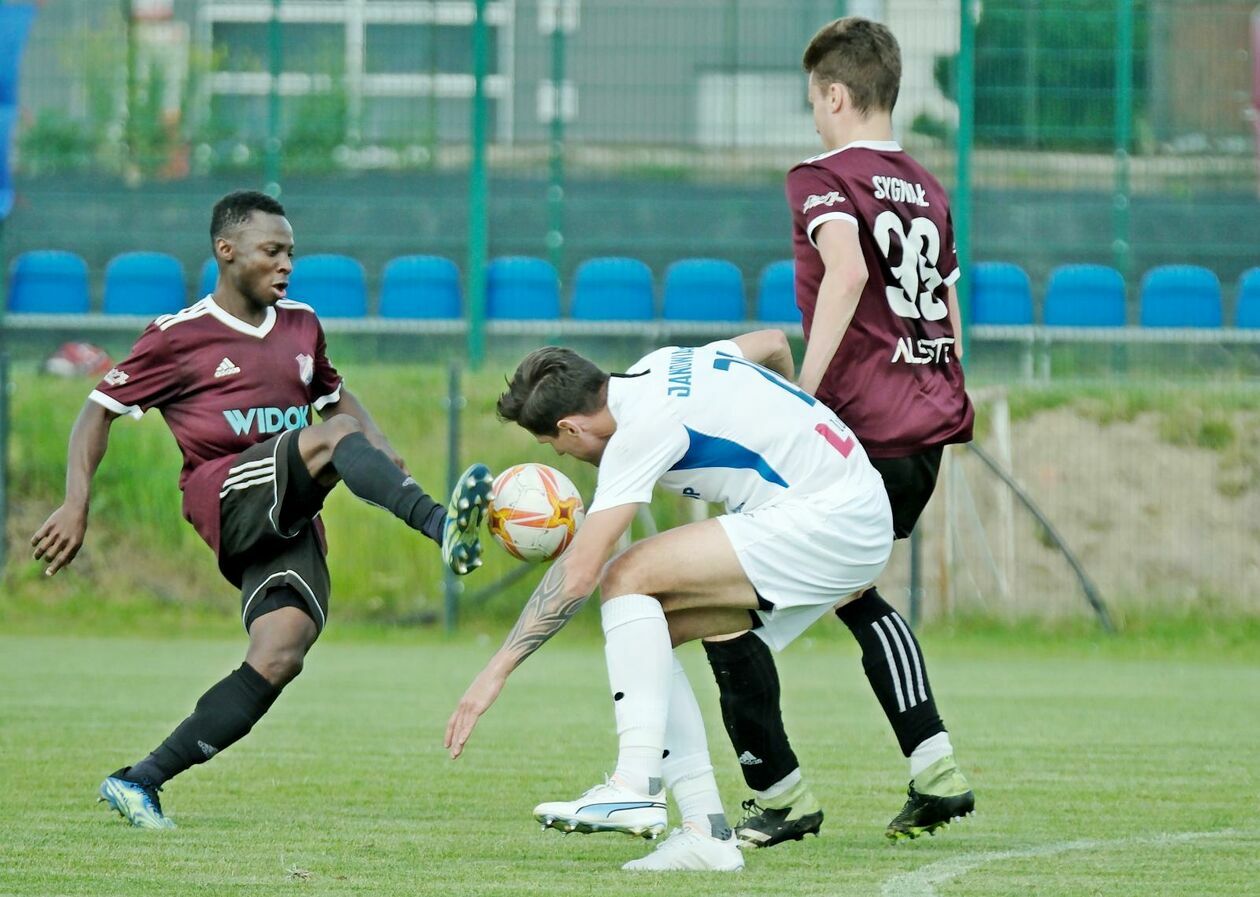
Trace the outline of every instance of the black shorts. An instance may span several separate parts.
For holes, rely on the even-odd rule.
[[[315,521],[331,488],[319,485],[311,476],[300,454],[296,430],[286,432],[241,452],[225,477],[220,492],[220,567],[226,577],[241,588],[242,621],[246,628],[261,614],[281,606],[298,606],[308,613],[321,631],[326,623],[330,591],[329,577],[321,535]]]
[[[901,458],[881,459],[870,458],[871,463],[882,476],[889,498],[893,515],[894,535],[897,540],[907,538],[914,528],[920,515],[933,494],[938,474],[944,446],[937,446],[919,453]]]

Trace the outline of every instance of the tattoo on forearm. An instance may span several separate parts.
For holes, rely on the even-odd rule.
[[[541,581],[523,610],[517,622],[505,640],[502,650],[514,658],[517,665],[529,656],[565,625],[587,600],[589,594],[575,596],[567,593],[566,585],[565,566],[562,562],[555,562]]]

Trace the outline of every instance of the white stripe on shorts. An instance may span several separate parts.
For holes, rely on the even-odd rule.
[[[250,462],[230,468],[224,481],[225,485],[233,480],[260,470],[265,467],[274,466],[275,462],[274,457],[268,457],[256,461]]]
[[[261,475],[254,479],[239,480],[231,485],[226,486],[220,493],[220,499],[224,498],[229,492],[267,483],[273,482],[275,478],[274,470]]]

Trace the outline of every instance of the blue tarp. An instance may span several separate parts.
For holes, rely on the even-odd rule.
[[[0,5],[0,221],[7,217],[13,205],[13,193],[9,159],[17,116],[17,89],[20,58],[36,8],[30,4],[20,3]]]

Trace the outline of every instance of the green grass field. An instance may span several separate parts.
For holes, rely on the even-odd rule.
[[[333,629],[269,716],[242,743],[168,785],[163,803],[180,828],[158,833],[133,830],[93,800],[101,777],[153,748],[210,683],[239,663],[244,643],[224,622],[208,639],[0,635],[0,895],[571,895],[647,893],[665,895],[1260,895],[1260,751],[1260,664],[1245,643],[1193,636],[1181,641],[934,632],[925,638],[938,697],[978,796],[978,815],[935,838],[890,846],[881,827],[902,803],[904,764],[862,676],[855,650],[832,623],[784,654],[782,668],[789,731],[828,813],[821,838],[753,854],[739,876],[681,874],[643,879],[619,871],[620,864],[645,852],[646,843],[611,835],[567,836],[540,831],[529,815],[536,801],[574,796],[610,770],[616,745],[600,645],[586,632],[563,633],[520,670],[477,731],[465,757],[452,764],[441,749],[443,725],[459,694],[502,636],[496,625],[449,641],[432,634]],[[744,794],[717,717],[715,689],[698,647],[683,654],[706,714],[725,804],[733,811]]]

